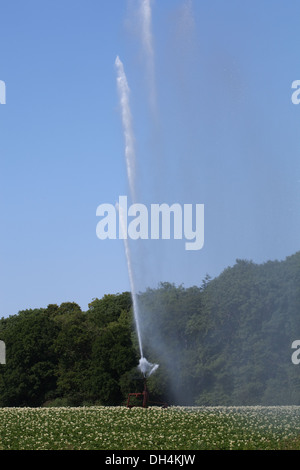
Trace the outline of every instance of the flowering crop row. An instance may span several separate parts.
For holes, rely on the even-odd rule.
[[[0,449],[9,449],[13,450],[24,449],[34,450],[45,449],[52,450],[61,449],[150,450],[186,450],[209,449],[276,449],[285,448],[286,443],[295,442],[300,433],[300,407],[295,406],[277,407],[172,407],[164,409],[156,407],[144,408],[108,407],[97,406],[93,407],[29,408],[0,408]]]

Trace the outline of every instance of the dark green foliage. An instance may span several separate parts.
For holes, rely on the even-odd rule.
[[[186,289],[165,283],[155,290],[148,290],[141,295],[143,335],[148,339],[146,345],[147,351],[161,364],[160,373],[165,382],[159,381],[157,389],[175,403],[184,404],[237,405],[266,404],[300,404],[300,367],[293,364],[291,360],[291,345],[294,339],[300,339],[300,251],[281,262],[276,261],[258,265],[250,261],[237,260],[235,265],[226,269],[216,279],[210,280],[208,276],[201,286]]]
[[[244,260],[237,260],[233,267],[228,267],[215,279],[205,278],[201,286],[186,288],[163,282],[155,289],[148,289],[139,295],[139,302],[144,353],[148,360],[160,365],[159,370],[147,381],[152,400],[162,400],[175,404],[234,405],[269,405],[300,404],[300,367],[291,362],[293,340],[300,339],[300,251],[282,261],[270,261],[260,265]],[[6,342],[7,364],[0,366],[0,406],[39,406],[45,403],[76,405],[93,404],[117,405],[125,402],[128,391],[142,391],[143,382],[137,368],[139,358],[133,319],[130,292],[116,295],[106,295],[101,299],[94,299],[85,313],[75,302],[67,302],[60,305],[51,304],[45,309],[28,310],[0,320],[0,339]]]
[[[54,392],[56,387],[56,376],[57,359],[53,347],[58,331],[56,326],[47,313],[45,309],[32,310],[22,311],[17,315],[1,320],[1,338],[5,341],[7,353],[7,364],[1,366],[0,387],[0,404],[4,406],[16,406],[23,405],[34,406],[39,404]]]
[[[89,313],[96,323],[100,324],[103,327],[110,323],[110,322],[117,321],[119,317],[123,311],[129,312],[132,303],[130,292],[126,292],[120,295],[106,295],[101,299],[94,299],[89,305]]]
[[[124,399],[121,390],[124,385],[124,377],[138,362],[132,343],[131,297],[128,292],[118,295],[106,296],[101,300],[96,299],[90,304],[88,312],[82,312],[77,303],[67,302],[60,305],[51,304],[46,309],[30,310],[0,320],[0,337],[6,343],[7,357],[7,364],[0,366],[0,406],[39,406],[45,403],[61,403],[75,406],[87,403],[120,404]]]

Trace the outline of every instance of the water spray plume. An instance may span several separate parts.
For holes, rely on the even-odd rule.
[[[122,61],[117,55],[115,62],[117,73],[117,86],[119,95],[125,144],[125,157],[129,187],[133,203],[136,202],[135,173],[136,158],[135,153],[135,142],[129,96],[130,90]],[[139,369],[144,377],[148,377],[156,371],[159,366],[151,363],[144,357],[143,352],[142,341],[139,320],[139,311],[133,273],[131,255],[124,219],[124,215],[121,207],[116,203],[116,207],[119,212],[120,218],[120,226],[124,243],[133,305],[133,309],[140,353]],[[145,52],[145,56],[150,88],[149,92],[152,109],[155,109],[154,58],[153,41],[151,27],[152,17],[151,4],[151,0],[140,0],[140,12],[142,39]]]
[[[124,216],[122,208],[116,202],[116,208],[119,212],[122,237],[124,241],[124,245],[126,258],[129,277],[133,306],[133,310],[136,328],[139,346],[140,358],[138,367],[144,377],[148,377],[154,373],[160,365],[150,363],[143,355],[143,351],[141,334],[139,320],[139,312],[134,280],[132,266],[131,255],[129,247],[128,239],[126,235],[126,229],[124,221]]]
[[[128,239],[126,235],[126,229],[124,221],[124,216],[122,208],[116,202],[116,208],[119,212],[122,237],[124,240],[124,245],[127,264],[129,278],[130,284],[134,316],[138,339],[140,354],[141,358],[143,356],[143,352],[139,320],[138,306],[134,280],[133,275],[131,256],[129,246]]]
[[[125,155],[128,180],[132,200],[134,203],[136,199],[135,182],[135,159],[134,136],[129,99],[130,90],[128,84],[123,64],[117,55],[115,62],[117,73],[117,85],[119,94],[125,143]],[[149,377],[158,367],[158,365],[149,363],[143,356],[143,351],[141,334],[139,320],[139,311],[132,266],[131,254],[124,219],[124,215],[122,209],[117,202],[116,207],[119,212],[120,220],[120,227],[124,244],[126,258],[133,306],[134,317],[138,339],[140,355],[139,369],[145,377]],[[147,17],[152,13],[147,10],[148,0],[144,2]]]
[[[156,101],[155,78],[154,51],[153,43],[152,26],[152,19],[151,0],[140,0],[140,25],[141,35],[145,56],[144,54],[147,70],[147,75],[149,90],[149,99],[152,110],[156,115]]]
[[[135,153],[134,136],[130,106],[129,98],[130,92],[123,64],[117,55],[117,57],[115,61],[115,65],[117,70],[117,86],[119,94],[121,110],[122,121],[125,143],[125,156],[126,162],[127,174],[132,201],[135,202],[136,197],[135,192]]]
[[[142,357],[141,356],[138,367],[144,376],[144,377],[148,377],[154,373],[157,369],[159,366],[158,364],[153,364],[149,362],[146,358]]]
[[[145,50],[147,55],[147,59],[153,67],[153,60],[154,56],[153,43],[151,28],[152,17],[151,6],[151,0],[141,0],[140,10],[141,18],[141,22],[142,38]]]

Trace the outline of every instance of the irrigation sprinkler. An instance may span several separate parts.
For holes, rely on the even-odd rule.
[[[128,394],[127,403],[127,408],[132,408],[138,406],[145,408],[149,407],[147,406],[149,405],[153,405],[160,406],[163,408],[167,408],[168,406],[167,402],[151,401],[149,399],[149,392],[147,388],[147,380],[148,379],[144,378],[144,388],[143,392],[136,392],[130,393]],[[131,400],[131,396],[135,398],[140,399],[140,404],[132,404]]]

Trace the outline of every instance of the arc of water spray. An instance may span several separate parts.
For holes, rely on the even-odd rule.
[[[148,52],[148,54],[152,59],[154,54],[153,49],[153,42],[151,29],[152,17],[151,4],[151,0],[141,0],[140,6],[140,10],[142,19],[142,26],[143,38],[144,46]]]
[[[118,56],[115,61],[117,71],[117,85],[120,99],[123,129],[125,141],[125,154],[127,173],[132,202],[136,202],[135,179],[135,164],[136,159],[135,152],[135,143],[129,97],[130,92],[123,64]],[[140,26],[141,36],[143,44],[147,69],[149,89],[150,104],[154,118],[156,114],[155,68],[152,29],[152,17],[151,4],[152,0],[139,0]],[[143,355],[142,341],[139,320],[139,314],[137,298],[134,281],[129,245],[122,210],[117,204],[118,211],[119,209],[121,230],[122,230],[129,277],[132,296],[134,315],[139,344],[140,354],[139,368],[145,376],[149,376],[160,366],[157,364],[150,364]],[[191,20],[191,0],[185,0],[185,20]]]
[[[133,308],[134,315],[137,333],[140,353],[140,356],[143,357],[143,352],[141,335],[139,321],[138,305],[133,276],[132,264],[131,259],[129,246],[124,219],[123,209],[116,202],[116,207],[119,213],[120,225],[123,241],[124,239],[124,245],[128,271],[131,291],[132,296]]]
[[[147,70],[149,89],[149,94],[150,104],[152,111],[156,111],[156,102],[155,79],[154,52],[153,42],[152,27],[152,19],[151,0],[140,0],[140,16],[141,22],[140,26],[141,30],[141,36],[145,55]]]
[[[117,71],[117,86],[119,94],[121,109],[122,121],[125,143],[125,154],[127,174],[132,201],[135,202],[136,198],[135,189],[135,148],[134,141],[135,143],[129,99],[130,90],[122,61],[120,59],[118,55],[115,60],[115,64]]]
[[[118,56],[116,57],[115,63],[117,70],[117,85],[120,99],[122,120],[125,142],[125,156],[129,186],[132,200],[135,201],[136,196],[135,191],[135,158],[134,137],[131,112],[130,108],[129,97],[130,90],[128,84],[123,64]],[[140,354],[139,368],[144,376],[149,376],[158,368],[158,364],[151,364],[143,355],[142,341],[139,320],[139,315],[137,298],[134,281],[131,257],[129,246],[124,219],[124,215],[121,207],[116,203],[117,210],[119,211],[120,226],[124,243],[132,298],[134,315],[138,339]]]
[[[137,299],[137,295],[135,289],[135,282],[134,284],[132,265],[130,252],[126,228],[124,220],[124,216],[122,206],[121,208],[117,202],[116,207],[119,213],[120,225],[121,229],[122,237],[124,241],[125,252],[127,263],[130,285],[133,305],[133,309],[135,322],[137,333],[140,353],[139,368],[145,377],[148,376],[148,377],[160,366],[157,364],[152,364],[144,357],[143,352],[141,333],[140,329],[139,316],[139,312]]]

